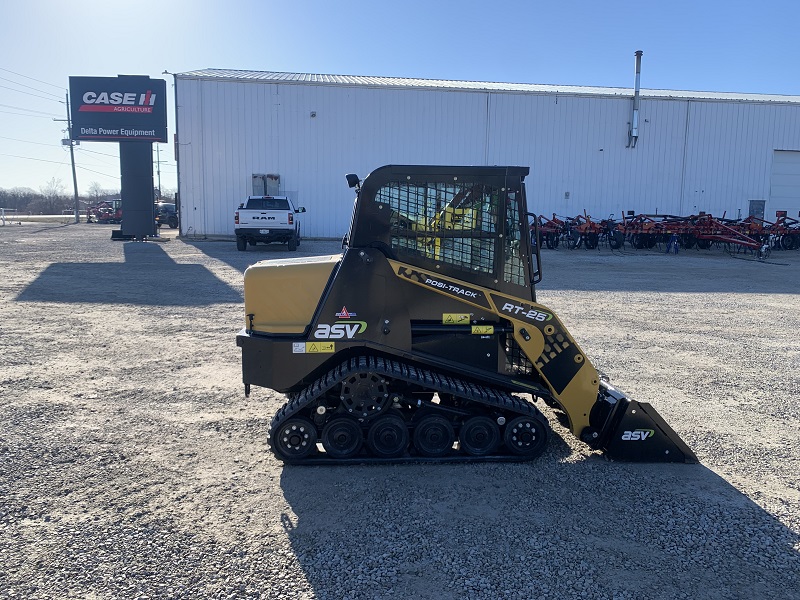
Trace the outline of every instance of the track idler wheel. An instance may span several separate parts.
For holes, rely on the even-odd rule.
[[[504,442],[507,449],[514,454],[529,458],[533,458],[541,454],[546,448],[548,437],[548,432],[546,427],[537,419],[527,416],[520,416],[507,423],[505,427],[504,438]]]
[[[312,422],[302,417],[295,417],[288,420],[275,432],[273,440],[273,449],[280,458],[289,461],[298,460],[306,457],[316,451],[317,434],[316,429]]]
[[[468,419],[462,426],[459,435],[459,447],[467,454],[473,456],[486,456],[492,453],[499,447],[501,439],[500,430],[498,424],[491,418],[484,416],[478,416]]]
[[[375,457],[382,458],[394,458],[402,456],[408,447],[409,435],[405,421],[401,416],[393,414],[387,414],[376,419],[368,431],[367,440],[367,446]]]
[[[413,443],[420,455],[427,457],[439,458],[445,456],[451,452],[455,439],[455,435],[453,427],[447,419],[438,415],[430,415],[422,418],[415,427]]]
[[[342,459],[351,458],[357,455],[361,449],[363,444],[363,437],[360,424],[354,419],[347,416],[332,418],[323,428],[321,436],[321,442],[328,456],[337,459]]]

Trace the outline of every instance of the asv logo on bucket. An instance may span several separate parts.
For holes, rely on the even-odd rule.
[[[654,430],[650,429],[638,429],[631,431],[624,431],[621,439],[625,441],[643,441],[649,438],[654,436]]]
[[[362,321],[346,321],[348,322],[337,321],[334,325],[326,324],[318,324],[317,328],[314,333],[314,337],[318,339],[340,339],[344,338],[351,339],[356,335],[364,332],[367,328],[366,322]]]

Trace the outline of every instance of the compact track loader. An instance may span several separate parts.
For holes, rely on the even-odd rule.
[[[534,286],[540,279],[540,255],[530,236],[524,181],[530,170],[525,167],[384,166],[361,181],[354,174],[346,177],[357,196],[349,232],[340,255],[262,261],[248,268],[244,276],[246,325],[236,338],[241,352],[246,395],[253,384],[286,393],[288,400],[272,419],[268,440],[273,451],[283,462],[308,464],[386,461],[530,460],[546,449],[551,426],[533,402],[540,400],[550,405],[577,438],[615,460],[697,462],[696,456],[650,405],[631,400],[601,377],[553,311],[537,303]]]

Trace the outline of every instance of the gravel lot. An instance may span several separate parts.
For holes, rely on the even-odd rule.
[[[662,599],[800,598],[800,252],[775,252],[768,263],[733,258],[719,250],[680,253],[546,250],[539,301],[556,311],[596,365],[634,398],[652,403],[700,457],[701,465],[611,463],[585,448],[552,420],[556,434],[544,456],[529,464],[284,467],[267,452],[268,421],[284,399],[260,387],[244,399],[235,334],[243,324],[242,272],[251,261],[287,255],[281,246],[260,246],[241,254],[231,242],[171,238],[165,243],[111,242],[111,226],[25,223],[0,229],[0,598],[270,598],[383,599],[542,598]],[[304,241],[297,256],[337,252],[339,243]]]

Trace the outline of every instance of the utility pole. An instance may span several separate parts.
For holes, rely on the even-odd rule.
[[[70,150],[72,172],[74,193],[74,216],[76,225],[80,222],[80,212],[79,201],[74,154],[74,142],[72,138],[69,94],[67,91],[66,98],[68,133],[69,146]]]

